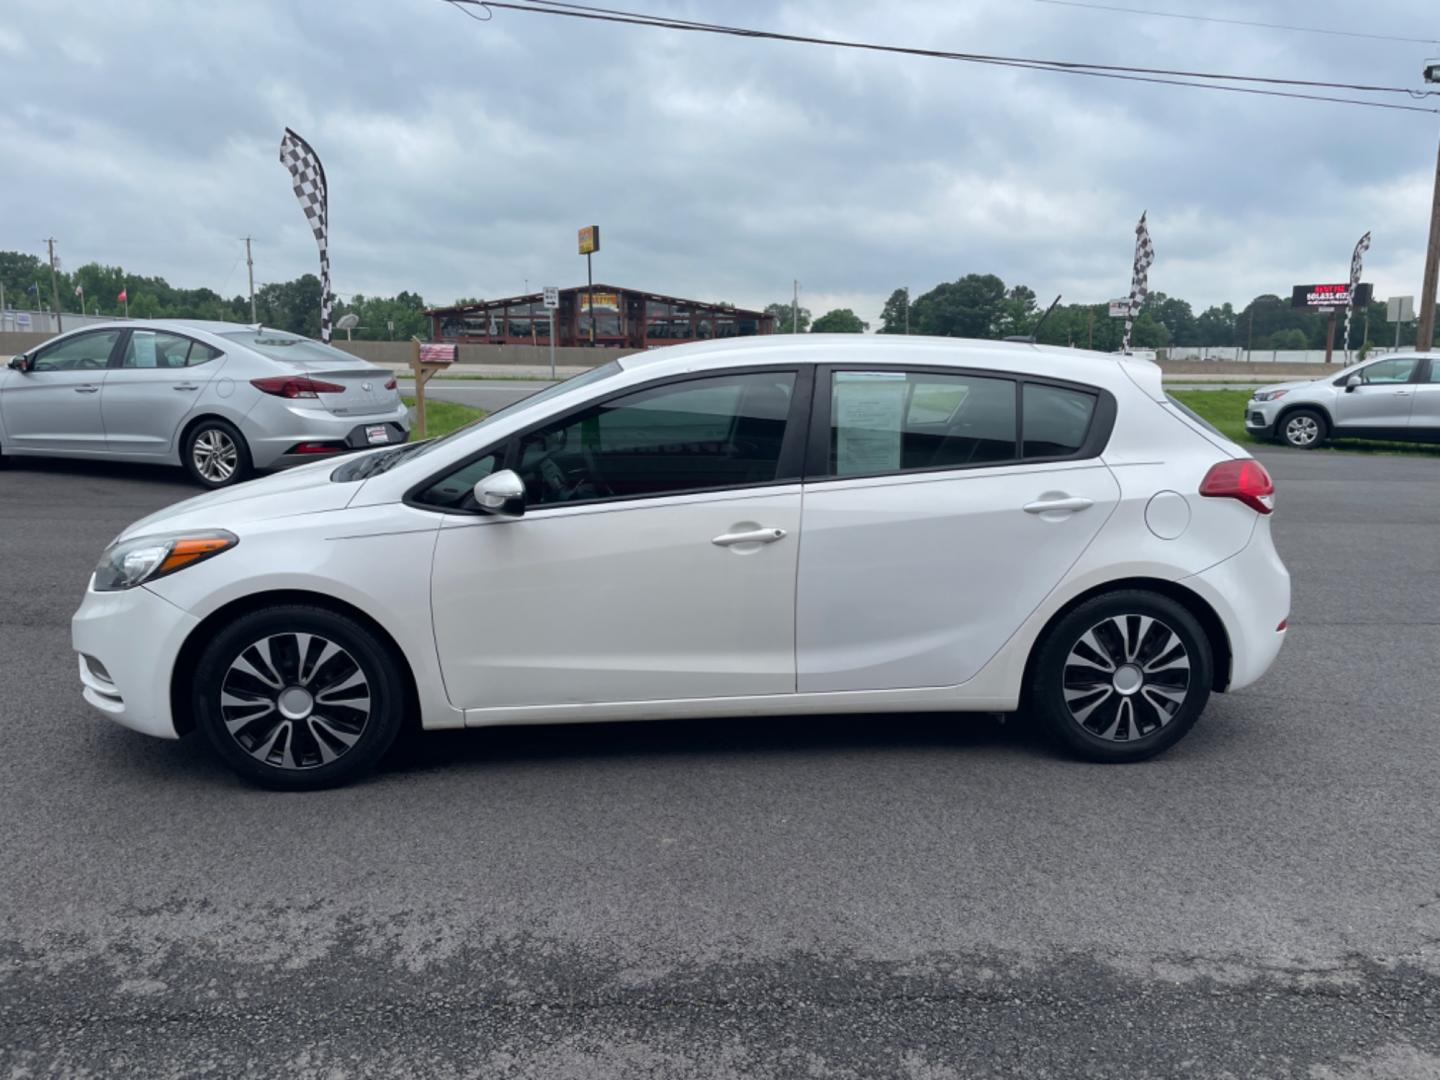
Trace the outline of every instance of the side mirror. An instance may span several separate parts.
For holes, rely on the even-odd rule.
[[[9,362],[8,367],[13,370],[23,373],[29,372],[30,359],[22,353],[12,357]]]
[[[1352,374],[1346,379],[1345,388],[1347,393],[1352,392],[1358,387],[1362,385],[1363,380],[1359,374]]]
[[[486,476],[474,485],[473,494],[477,504],[483,512],[509,518],[518,518],[525,513],[525,484],[514,471],[506,469]]]

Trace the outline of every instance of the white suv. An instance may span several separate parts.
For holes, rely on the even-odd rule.
[[[1300,449],[1315,449],[1329,438],[1348,437],[1427,442],[1440,442],[1440,355],[1408,353],[1362,362],[1320,379],[1272,384],[1256,389],[1246,406],[1245,426],[1256,438],[1273,438]]]
[[[1236,690],[1258,679],[1281,649],[1290,599],[1289,578],[1271,543],[1272,483],[1261,464],[1165,397],[1156,365],[1066,349],[947,339],[812,335],[705,342],[625,357],[540,393],[446,438],[315,465],[187,501],[132,525],[104,552],[72,627],[85,699],[119,723],[170,739],[197,727],[233,769],[261,783],[293,789],[337,783],[374,764],[406,724],[424,728],[793,713],[1032,710],[1070,752],[1097,761],[1135,761],[1172,746],[1197,719],[1212,691]]]

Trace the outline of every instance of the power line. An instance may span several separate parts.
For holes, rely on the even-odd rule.
[[[521,3],[504,0],[446,0],[454,6],[465,5],[629,25],[790,42],[991,65],[1241,93],[1436,114],[1440,109],[1363,99],[1230,85],[1235,82],[1408,95],[1414,99],[1436,95],[1436,91],[1417,91],[1407,88],[1125,66],[1096,64],[940,50],[810,36],[688,20],[554,0],[531,0]]]
[[[1226,24],[1249,27],[1414,44],[1440,45],[1440,39],[1429,39],[1265,22],[1222,17],[1152,10],[1088,2],[1081,0],[1036,0],[1040,3],[1101,11]]]

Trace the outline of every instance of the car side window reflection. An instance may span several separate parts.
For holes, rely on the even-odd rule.
[[[186,367],[192,344],[191,339],[168,333],[137,329],[132,331],[121,361],[121,367],[127,369],[173,369]]]
[[[45,346],[33,353],[30,370],[35,372],[56,371],[97,371],[107,368],[110,354],[121,331],[117,329],[82,334],[64,341]]]
[[[522,437],[517,470],[525,484],[527,504],[546,505],[586,500],[630,498],[764,483],[775,480],[795,382],[794,372],[755,372],[702,377],[643,390],[593,407]]]
[[[1411,381],[1418,359],[1399,357],[1380,361],[1362,370],[1362,381],[1367,384],[1386,384],[1405,383]]]

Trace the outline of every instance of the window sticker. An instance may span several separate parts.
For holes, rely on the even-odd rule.
[[[130,346],[134,368],[153,368],[157,367],[156,350],[156,337],[154,332],[138,330],[132,332]]]
[[[836,474],[842,476],[899,470],[901,462],[902,431],[908,388],[906,375],[902,372],[838,372],[834,375],[832,424],[835,430]]]

